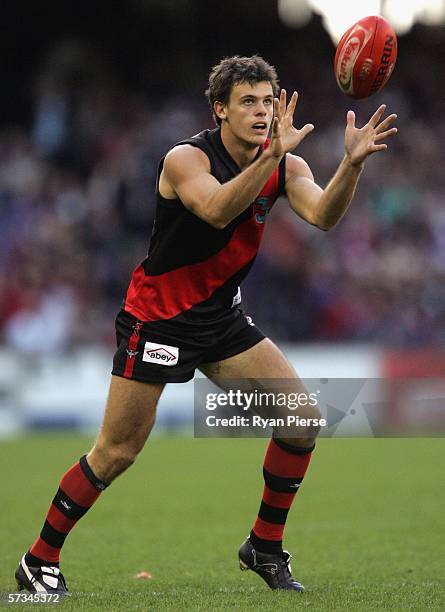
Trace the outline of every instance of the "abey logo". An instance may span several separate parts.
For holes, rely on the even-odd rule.
[[[145,344],[143,356],[142,360],[145,362],[154,363],[162,365],[171,366],[177,364],[178,360],[179,348],[167,345],[162,345],[150,342],[146,342]]]

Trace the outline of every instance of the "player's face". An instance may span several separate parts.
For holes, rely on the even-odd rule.
[[[264,144],[268,135],[273,116],[274,99],[272,85],[266,81],[251,85],[248,83],[242,83],[234,85],[231,92],[228,103],[221,107],[222,114],[221,118],[225,120],[227,125],[235,137],[240,140],[253,146],[258,146]]]

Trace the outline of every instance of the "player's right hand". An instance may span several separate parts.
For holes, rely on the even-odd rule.
[[[281,88],[280,97],[274,99],[274,118],[272,124],[271,140],[268,149],[269,154],[276,158],[281,158],[287,153],[295,149],[301,142],[314,128],[314,124],[305,124],[301,129],[297,129],[293,124],[295,110],[298,98],[298,93],[294,91],[287,107],[286,104],[286,90]]]

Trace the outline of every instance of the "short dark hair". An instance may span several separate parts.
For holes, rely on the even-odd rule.
[[[213,108],[214,102],[218,101],[224,104],[228,103],[233,86],[242,83],[249,83],[251,86],[257,83],[266,81],[271,83],[274,95],[278,94],[279,87],[276,69],[261,57],[257,55],[246,57],[236,55],[231,57],[227,57],[223,59],[216,65],[212,69],[209,76],[208,88],[205,93],[207,97],[212,110],[214,119],[217,125],[221,125],[221,120],[215,114]]]

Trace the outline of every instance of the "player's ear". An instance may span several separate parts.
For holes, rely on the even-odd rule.
[[[223,120],[227,118],[226,106],[223,102],[215,101],[213,105],[213,110],[215,115],[218,119]]]

